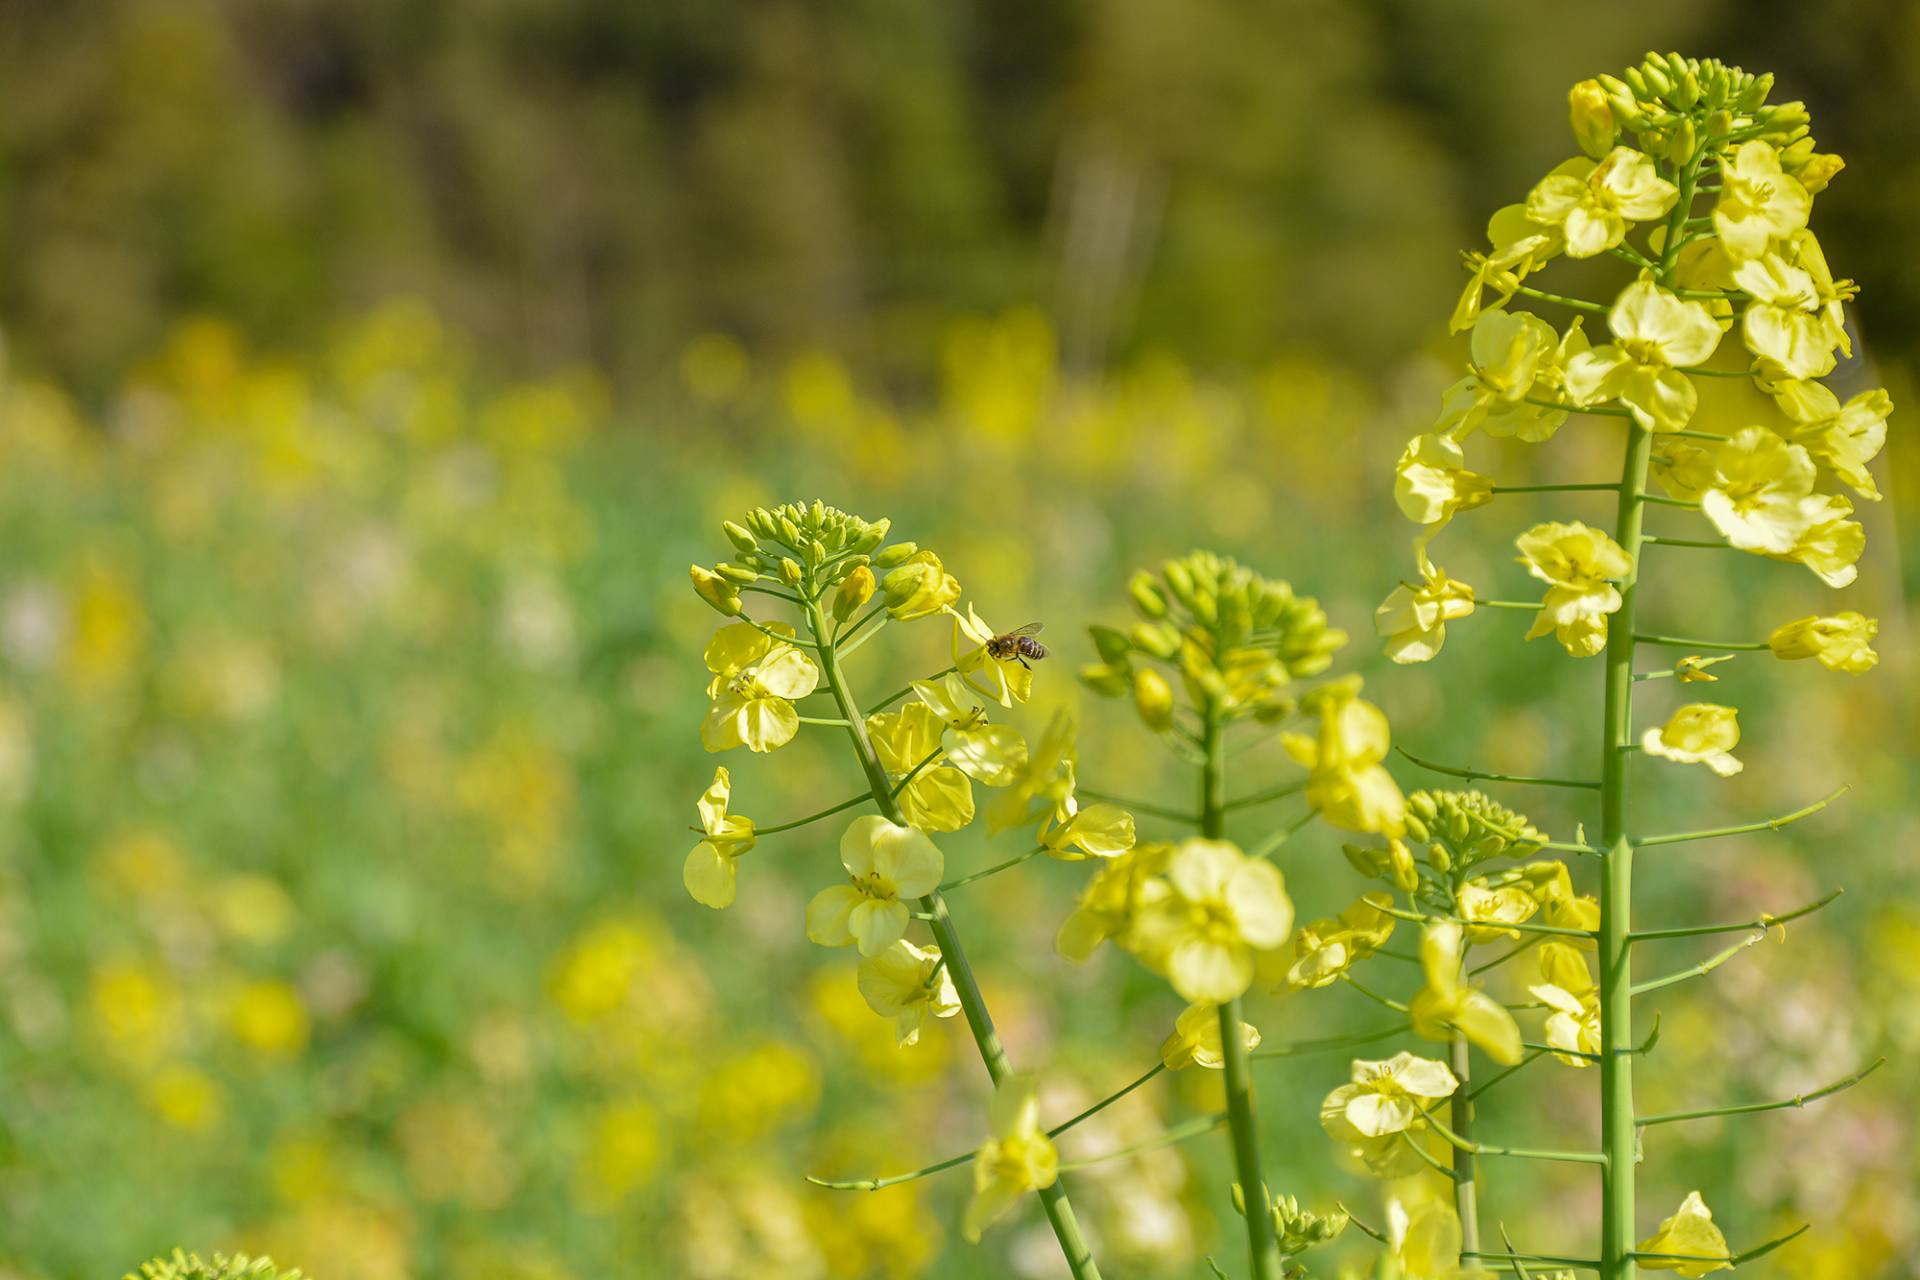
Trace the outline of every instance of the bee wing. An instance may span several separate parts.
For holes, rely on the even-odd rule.
[[[1006,633],[1009,637],[1029,637],[1038,635],[1044,630],[1044,624],[1040,622],[1032,622]]]

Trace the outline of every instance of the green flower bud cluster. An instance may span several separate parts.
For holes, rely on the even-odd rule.
[[[1145,723],[1159,731],[1172,723],[1172,683],[1149,663],[1163,663],[1176,667],[1193,702],[1275,718],[1291,713],[1294,703],[1285,686],[1325,671],[1348,636],[1331,625],[1314,599],[1296,596],[1288,582],[1265,577],[1227,557],[1200,550],[1162,564],[1159,574],[1141,570],[1127,587],[1140,620],[1125,630],[1102,626],[1090,628],[1099,660],[1081,670],[1082,682],[1107,697],[1132,696]]]
[[[1408,795],[1406,821],[1408,839],[1428,844],[1429,863],[1443,873],[1498,857],[1521,859],[1537,854],[1550,837],[1533,826],[1527,817],[1496,802],[1478,790],[1460,791],[1421,790]]]
[[[1715,137],[1739,132],[1742,139],[1760,137],[1784,147],[1807,134],[1808,113],[1802,102],[1771,104],[1765,101],[1774,84],[1771,73],[1756,76],[1713,59],[1686,58],[1676,53],[1650,53],[1639,65],[1628,69],[1619,77],[1604,75],[1596,78],[1615,126],[1640,135],[1641,149],[1652,155],[1683,159],[1697,146],[1701,124]]]
[[[170,1258],[155,1259],[142,1265],[137,1275],[129,1274],[122,1280],[305,1280],[300,1270],[279,1271],[269,1257],[251,1258],[245,1255],[215,1254],[211,1262],[202,1259],[199,1255],[176,1249]]]
[[[1318,1214],[1301,1208],[1296,1197],[1289,1195],[1276,1195],[1272,1211],[1281,1252],[1289,1257],[1330,1242],[1343,1233],[1350,1221],[1348,1212],[1338,1208],[1326,1214]],[[1235,1210],[1243,1216],[1246,1212],[1245,1196],[1241,1187],[1235,1183],[1231,1193]]]
[[[869,564],[900,563],[914,553],[912,543],[881,550],[891,523],[887,519],[871,522],[816,501],[810,504],[790,503],[774,508],[758,508],[748,513],[743,522],[723,521],[723,529],[736,551],[732,560],[710,568],[691,566],[690,573],[694,589],[709,605],[726,617],[741,613],[741,589],[769,577],[790,588],[807,587],[814,595],[839,583]]]

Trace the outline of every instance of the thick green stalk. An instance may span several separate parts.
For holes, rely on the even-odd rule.
[[[1460,1221],[1463,1256],[1478,1253],[1481,1247],[1478,1214],[1478,1159],[1475,1154],[1457,1148],[1453,1158],[1454,1172],[1455,1206]],[[1459,1084],[1451,1098],[1450,1123],[1452,1131],[1466,1144],[1472,1144],[1474,1131],[1473,1095],[1469,1088],[1471,1065],[1470,1046],[1465,1037],[1456,1031],[1450,1040],[1450,1064]]]
[[[1280,1280],[1283,1268],[1272,1212],[1272,1200],[1262,1174],[1248,1050],[1241,1037],[1242,998],[1236,997],[1219,1008],[1228,1117],[1238,1179],[1242,1189],[1249,1246],[1251,1280]],[[1204,712],[1202,745],[1204,757],[1201,775],[1201,834],[1213,840],[1224,836],[1227,805],[1225,792],[1223,726],[1217,711],[1209,705]]]
[[[980,1056],[996,1088],[1013,1073],[957,931],[938,889],[919,900],[957,993]],[[891,785],[869,739],[864,717],[851,693],[818,603],[808,605],[808,620],[824,678],[847,723],[848,733],[879,812],[891,822],[903,821]],[[1038,1192],[1074,1280],[1100,1280],[1100,1271],[1081,1234],[1063,1179]]]

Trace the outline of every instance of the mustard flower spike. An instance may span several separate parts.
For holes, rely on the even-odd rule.
[[[1877,621],[1853,610],[1830,616],[1812,616],[1782,625],[1768,637],[1768,646],[1776,657],[1786,660],[1815,658],[1828,670],[1856,675],[1863,674],[1878,663],[1878,655],[1870,646],[1877,632]]]
[[[1704,763],[1719,777],[1730,777],[1743,770],[1744,764],[1730,753],[1740,740],[1736,709],[1710,703],[1694,703],[1678,708],[1664,726],[1648,729],[1642,737],[1642,748],[1647,754],[1680,763]]]

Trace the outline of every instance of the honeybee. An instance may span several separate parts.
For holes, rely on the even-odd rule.
[[[1030,660],[1036,661],[1046,658],[1050,652],[1033,637],[1042,631],[1043,623],[1035,622],[990,638],[984,646],[989,656],[1004,662],[1019,662],[1021,666],[1031,668]]]

